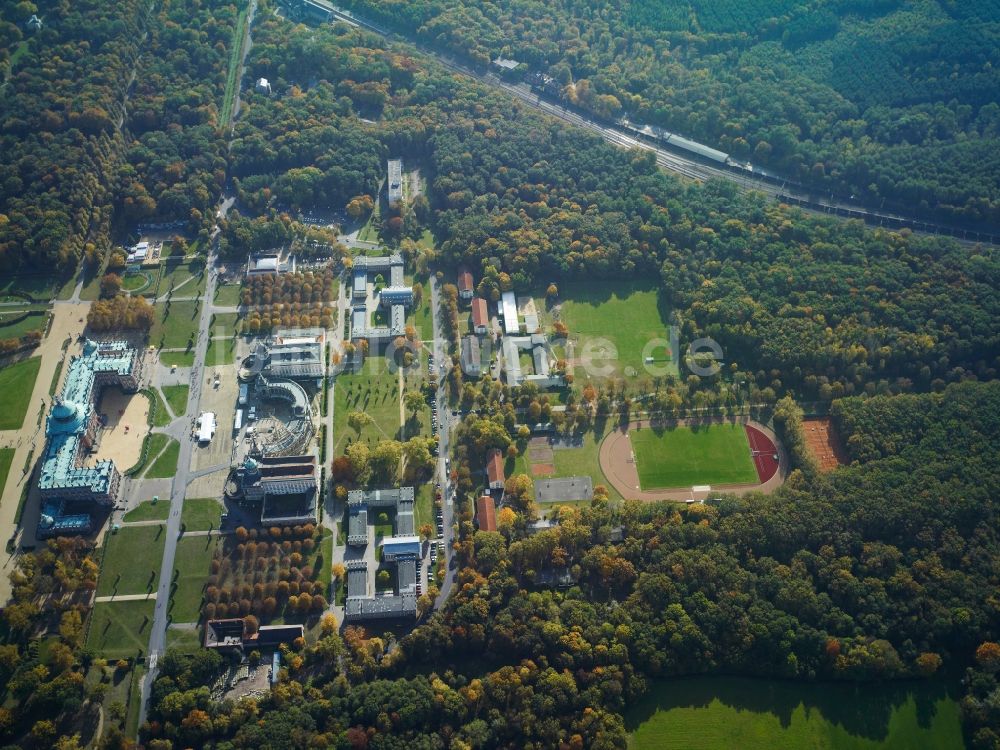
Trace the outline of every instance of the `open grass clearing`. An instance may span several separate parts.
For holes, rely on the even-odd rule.
[[[239,94],[239,73],[242,65],[244,40],[246,36],[246,28],[249,6],[244,6],[239,12],[230,51],[225,92],[219,118],[221,126],[228,126],[235,106],[235,99]]]
[[[629,750],[713,750],[717,748],[739,748],[743,750],[771,750],[777,748],[811,748],[815,750],[889,750],[893,748],[930,748],[949,750],[964,748],[958,703],[936,681],[896,684],[803,683],[731,677],[698,677],[652,683],[649,692],[626,711],[626,726],[631,732],[628,745]]]
[[[145,652],[148,646],[155,600],[127,600],[129,601],[99,602],[94,605],[86,644],[88,649],[101,656],[108,659],[131,658]]]
[[[205,584],[210,572],[211,563],[219,542],[219,536],[196,536],[183,538],[178,541],[170,606],[170,614],[172,621],[180,623],[195,622],[199,620]]]
[[[147,501],[143,502],[125,514],[124,519],[126,523],[133,522],[158,520],[164,521],[168,518],[170,511],[170,503],[168,499],[160,499],[155,504],[151,501]]]
[[[646,373],[645,355],[653,357],[657,367],[668,368],[676,375],[677,369],[676,358],[672,352],[670,362],[666,362],[669,335],[666,303],[658,289],[644,283],[567,282],[559,285],[561,305],[561,319],[568,327],[577,366],[574,373],[578,384],[585,384],[588,378],[600,380],[610,376],[636,377]],[[545,309],[545,300],[535,300],[540,313]],[[580,358],[588,358],[591,363],[589,371]],[[543,321],[550,315],[540,315]],[[650,342],[660,342],[653,347]]]
[[[159,577],[159,570],[167,528],[161,524],[144,526],[126,526],[106,536],[102,569],[97,588],[97,596],[130,595],[144,594],[155,591]]]
[[[21,429],[29,405],[41,362],[41,357],[31,357],[0,369],[0,430]]]
[[[178,441],[172,438],[168,438],[168,441],[162,452],[153,459],[151,464],[144,474],[144,478],[168,478],[172,477],[176,474],[180,449],[180,445]]]
[[[632,429],[629,434],[642,489],[678,488],[699,485],[711,485],[755,483],[757,478],[744,428],[741,423],[725,423],[659,430],[647,427],[638,430]]]

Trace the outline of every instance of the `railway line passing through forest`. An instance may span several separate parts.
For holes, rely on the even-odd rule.
[[[335,7],[332,14],[336,19],[372,32],[391,40],[405,41],[434,58],[447,69],[507,92],[528,105],[570,124],[586,129],[623,148],[639,148],[654,151],[658,166],[687,178],[702,181],[717,178],[734,182],[743,189],[761,192],[776,200],[814,212],[861,220],[871,225],[895,229],[908,228],[922,233],[944,235],[972,242],[1000,243],[1000,231],[929,222],[918,217],[869,207],[858,202],[833,196],[825,197],[795,182],[749,164],[729,159],[718,163],[657,145],[648,137],[639,137],[639,128],[630,128],[636,135],[628,133],[619,123],[604,121],[551,100],[524,83],[514,84],[490,72],[480,72],[431,47],[349,11]]]

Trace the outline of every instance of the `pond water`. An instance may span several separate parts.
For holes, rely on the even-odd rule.
[[[838,683],[811,683],[731,677],[697,677],[652,682],[648,695],[625,715],[632,750],[722,750],[729,747],[744,750],[907,750],[911,748],[948,750],[964,748],[959,709],[960,688],[956,683],[942,681],[900,682],[865,685]]]

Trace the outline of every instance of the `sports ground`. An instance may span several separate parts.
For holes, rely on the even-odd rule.
[[[609,434],[600,445],[599,460],[601,469],[611,485],[625,498],[648,500],[680,500],[701,499],[713,489],[740,493],[748,490],[771,491],[782,483],[788,463],[781,459],[774,434],[761,424],[715,419],[706,423],[680,424],[666,428],[639,421]]]
[[[695,427],[679,427],[667,430],[643,428],[629,432],[641,486],[644,490],[704,485],[752,483],[758,481],[743,425],[734,422]]]

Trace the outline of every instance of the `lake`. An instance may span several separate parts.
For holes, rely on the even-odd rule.
[[[908,750],[915,747],[937,750],[964,749],[958,701],[960,694],[959,685],[941,680],[865,685],[842,683],[811,683],[732,677],[696,677],[652,682],[649,694],[625,715],[632,750],[720,750],[731,747],[741,750]]]

